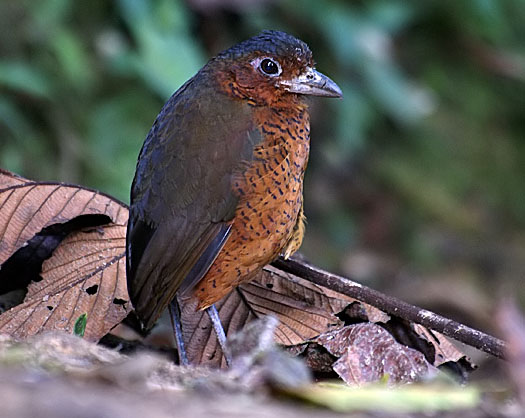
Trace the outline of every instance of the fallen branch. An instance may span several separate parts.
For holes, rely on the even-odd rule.
[[[506,342],[452,320],[392,297],[348,279],[325,271],[302,261],[294,259],[286,260],[280,258],[272,264],[277,268],[300,277],[316,284],[343,294],[378,308],[384,312],[415,323],[436,331],[465,344],[476,348],[484,352],[500,358],[505,358]]]

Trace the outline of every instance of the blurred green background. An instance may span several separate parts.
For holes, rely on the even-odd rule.
[[[333,78],[344,90],[344,100],[315,100],[312,107],[312,153],[306,179],[306,212],[309,223],[302,251],[308,259],[328,269],[351,276],[367,284],[486,328],[501,289],[525,294],[522,284],[525,273],[525,10],[522,0],[422,1],[162,0],[79,1],[67,0],[0,0],[0,166],[32,179],[57,180],[94,187],[127,202],[137,155],[149,128],[165,100],[215,53],[264,29],[282,29],[302,38],[313,50],[318,69]]]

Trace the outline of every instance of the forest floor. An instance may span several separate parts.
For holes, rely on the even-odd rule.
[[[518,402],[510,401],[508,389],[485,391],[477,385],[460,386],[447,382],[410,385],[398,388],[389,388],[385,385],[352,389],[345,388],[341,385],[333,385],[335,392],[315,384],[302,388],[285,387],[273,384],[267,370],[237,372],[212,370],[204,367],[181,367],[156,353],[144,351],[128,356],[69,334],[55,332],[37,335],[21,342],[5,336],[0,339],[0,392],[2,416],[12,418],[40,418],[149,417],[154,418],[175,417],[281,417],[324,418],[345,416],[352,417],[456,417],[466,418],[501,417],[524,417],[525,411]],[[279,365],[277,372],[287,368]]]

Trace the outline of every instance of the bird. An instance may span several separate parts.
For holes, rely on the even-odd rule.
[[[181,364],[188,364],[183,345],[177,296],[197,298],[197,309],[208,311],[224,353],[225,336],[214,304],[240,284],[251,280],[266,265],[279,256],[290,257],[302,243],[305,226],[303,203],[303,179],[309,156],[310,141],[309,96],[342,97],[342,91],[334,81],[316,70],[311,50],[304,42],[285,32],[266,30],[217,54],[171,96],[162,108],[146,138],[139,155],[131,189],[129,217],[126,238],[126,267],[128,292],[135,311],[145,329],[151,329],[165,308],[170,307]]]

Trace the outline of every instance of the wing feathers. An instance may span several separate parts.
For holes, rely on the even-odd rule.
[[[195,264],[193,266],[191,270],[179,287],[179,292],[181,296],[186,296],[205,275],[215,260],[229,237],[231,230],[231,225],[223,224],[222,223],[221,228],[217,234],[209,244]]]
[[[209,268],[227,239],[230,229],[229,225],[221,224],[212,224],[192,247],[184,247],[184,252],[180,251],[181,246],[175,246],[169,235],[161,227],[155,230],[146,246],[136,270],[136,274],[132,278],[133,285],[130,291],[130,298],[146,329],[151,328],[166,306],[174,297],[180,286],[188,290],[202,278]]]
[[[237,192],[231,187],[234,177],[253,157],[253,149],[263,140],[260,131],[254,124],[253,111],[248,105],[217,94],[209,80],[204,80],[205,74],[198,74],[193,80],[172,96],[157,118],[141,151],[132,188],[127,242],[128,290],[136,312],[147,328],[151,327],[162,311],[175,296],[177,291],[188,292],[206,273],[227,240],[238,200]]]

